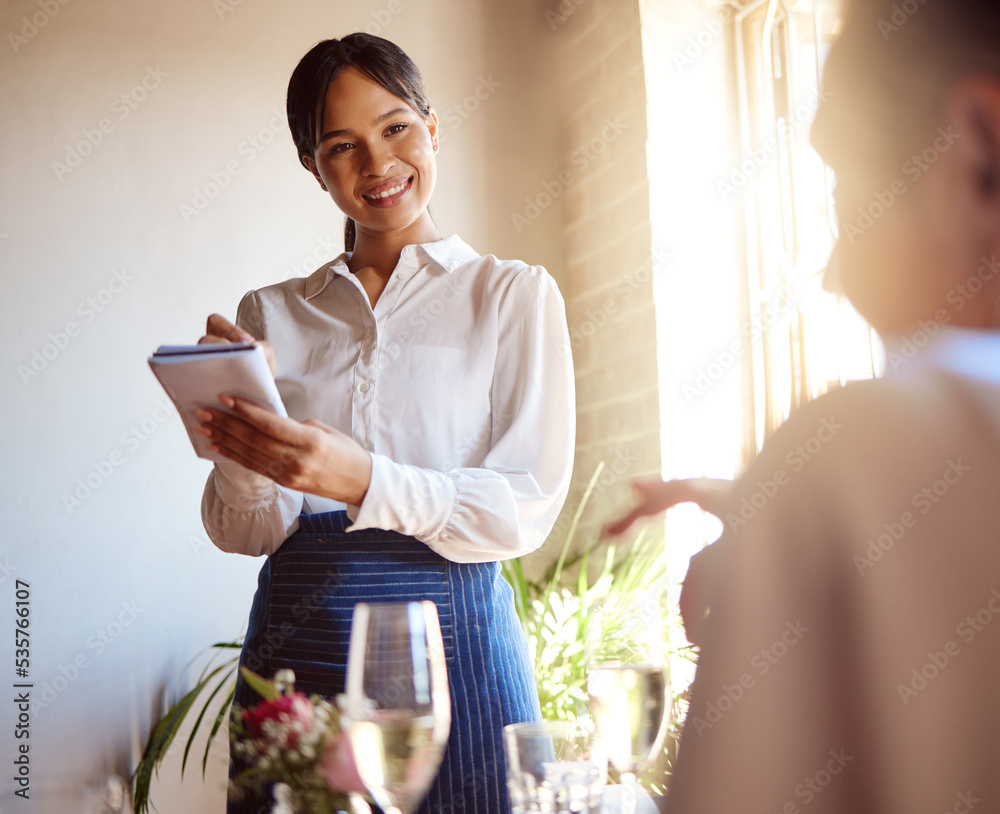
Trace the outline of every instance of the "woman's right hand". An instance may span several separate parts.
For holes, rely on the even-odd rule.
[[[206,334],[198,340],[198,344],[213,343],[250,343],[263,348],[272,376],[276,376],[276,363],[273,348],[269,342],[255,339],[250,333],[230,322],[224,317],[218,314],[213,314],[208,317],[206,328]]]
[[[689,502],[697,504],[701,509],[721,519],[721,514],[731,494],[734,484],[731,480],[707,478],[694,478],[666,481],[654,479],[633,481],[632,486],[639,493],[640,502],[630,513],[608,525],[604,531],[613,537],[622,534],[641,518],[659,514],[676,505]]]
[[[640,518],[659,514],[676,505],[689,502],[698,505],[703,510],[720,518],[734,488],[734,482],[725,479],[695,478],[669,481],[651,480],[633,481],[633,488],[639,493],[640,502],[630,513],[609,525],[605,530],[610,535],[621,535]],[[685,578],[680,599],[680,610],[688,640],[694,644],[700,644],[704,623],[709,609],[712,574],[718,554],[717,545],[710,545],[692,557]]]

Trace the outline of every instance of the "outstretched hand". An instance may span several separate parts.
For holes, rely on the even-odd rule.
[[[281,416],[241,398],[221,394],[220,401],[235,414],[212,408],[199,409],[197,416],[203,423],[197,431],[212,440],[209,448],[253,471],[266,476],[282,486],[315,495],[327,497],[351,505],[360,505],[370,484],[372,463],[369,453],[349,436],[315,419],[302,422]]]
[[[725,479],[695,478],[667,481],[654,480],[634,480],[632,485],[639,495],[639,503],[630,513],[608,525],[605,530],[610,536],[622,534],[641,518],[659,514],[676,505],[683,503],[695,503],[703,510],[720,518],[734,487],[734,482]],[[699,644],[709,605],[712,564],[717,553],[714,546],[708,546],[692,558],[683,585],[680,600],[680,611],[688,640],[695,644]]]
[[[642,479],[633,481],[632,486],[639,495],[640,502],[630,513],[608,525],[605,529],[606,533],[613,536],[622,534],[641,518],[657,515],[676,505],[689,502],[697,504],[705,511],[721,518],[721,514],[733,488],[733,482],[729,480],[708,478],[694,478],[666,481],[655,479]]]

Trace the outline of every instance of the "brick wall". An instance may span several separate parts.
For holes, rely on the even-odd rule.
[[[637,475],[659,475],[661,462],[655,319],[650,270],[658,261],[652,251],[646,148],[646,96],[638,0],[552,0],[546,12],[557,52],[563,166],[552,184],[539,186],[541,193],[561,194],[566,246],[566,297],[576,376],[578,411],[577,455],[573,489],[548,545],[538,554],[531,570],[555,557],[585,487],[600,462],[606,467],[581,522],[578,542],[593,542],[601,526],[632,500],[628,480]],[[536,203],[546,204],[544,194]]]

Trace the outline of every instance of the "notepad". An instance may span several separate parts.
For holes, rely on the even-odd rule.
[[[262,348],[251,343],[231,343],[182,346],[160,346],[148,361],[152,371],[177,408],[198,457],[214,461],[228,460],[223,456],[206,448],[212,441],[195,430],[203,423],[194,415],[200,408],[211,407],[230,413],[218,400],[220,394],[239,396],[271,410],[282,417],[287,415]]]

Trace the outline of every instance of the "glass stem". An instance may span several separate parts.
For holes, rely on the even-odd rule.
[[[355,792],[352,792],[348,795],[352,814],[373,814],[370,807],[361,795]]]
[[[621,814],[636,814],[638,794],[638,785],[636,773],[632,771],[621,772]]]

